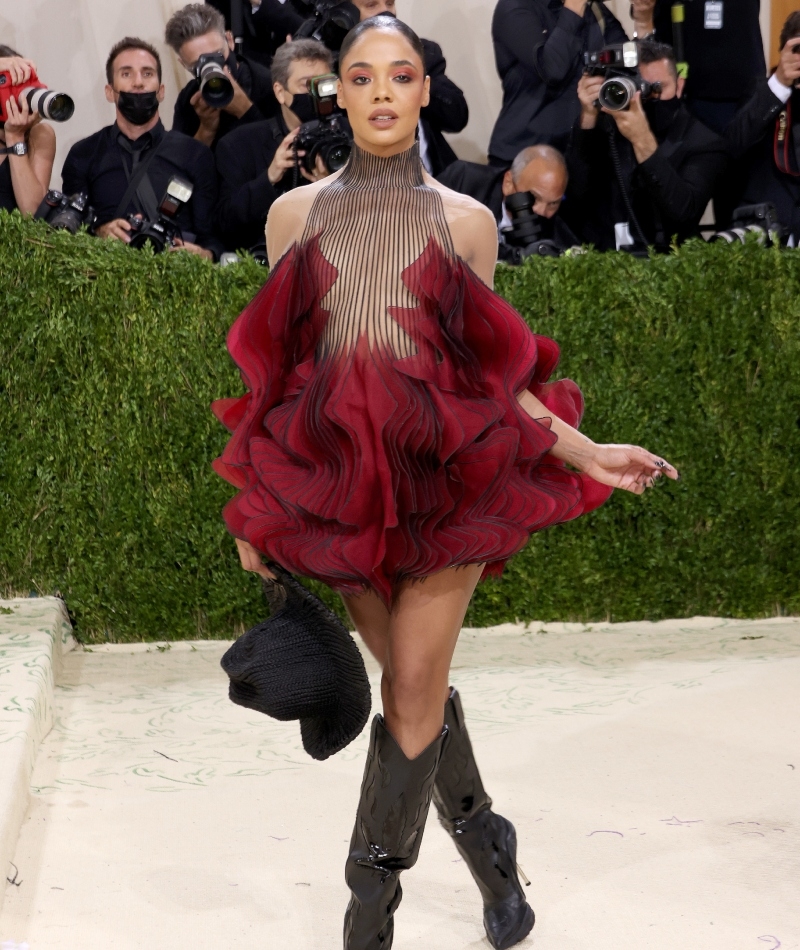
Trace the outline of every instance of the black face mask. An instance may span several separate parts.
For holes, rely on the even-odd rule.
[[[649,100],[644,102],[644,111],[653,134],[659,139],[666,137],[673,120],[681,107],[681,99],[675,97],[665,100]]]
[[[122,91],[119,96],[117,106],[123,117],[133,125],[139,126],[146,125],[158,112],[159,104],[156,92],[135,93]]]
[[[301,93],[293,95],[292,104],[288,107],[297,117],[302,124],[313,120],[317,118],[313,97],[310,93]]]

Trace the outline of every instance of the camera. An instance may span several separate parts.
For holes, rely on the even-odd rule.
[[[775,207],[772,203],[760,203],[760,204],[741,206],[733,211],[732,228],[715,233],[709,240],[713,242],[738,243],[745,243],[748,234],[757,234],[759,243],[767,246],[780,245],[784,234],[784,230],[779,221]]]
[[[337,53],[340,49],[345,36],[360,21],[360,11],[355,5],[347,0],[314,0],[308,4],[314,11],[314,17],[301,25],[296,32],[295,38],[308,37],[315,39],[323,43],[332,52]]]
[[[309,173],[314,172],[317,155],[321,157],[324,165],[330,173],[337,171],[347,163],[352,147],[352,138],[346,117],[338,109],[336,102],[338,78],[335,74],[326,74],[312,78],[309,87],[317,118],[301,125],[293,144],[295,152],[304,151],[305,155],[299,160]]]
[[[6,122],[8,118],[7,103],[10,98],[14,98],[19,105],[25,99],[31,112],[37,111],[44,119],[59,122],[67,121],[74,113],[74,102],[67,94],[53,91],[40,82],[35,72],[32,71],[29,79],[23,84],[14,86],[9,72],[0,72],[0,122]]]
[[[623,111],[628,109],[637,92],[641,92],[642,100],[657,98],[661,92],[661,83],[650,83],[643,79],[639,70],[639,59],[637,45],[634,41],[621,44],[611,45],[598,51],[584,53],[585,75],[606,77],[599,91],[598,100],[601,106],[610,111]]]
[[[511,195],[505,198],[505,206],[511,218],[511,228],[503,232],[505,242],[499,245],[499,258],[507,264],[520,265],[527,257],[536,256],[557,257],[561,255],[562,249],[552,238],[552,224],[549,220],[538,215],[533,209],[535,198],[531,192],[523,191]]]
[[[222,53],[208,53],[200,56],[194,66],[194,75],[199,84],[202,97],[209,106],[219,109],[224,109],[233,100],[234,94],[233,84],[223,69],[226,59]]]
[[[52,228],[65,230],[75,235],[83,224],[91,228],[95,220],[94,210],[88,203],[88,194],[84,192],[77,193],[71,196],[67,196],[56,190],[49,190],[34,215],[34,219],[46,221]]]
[[[192,196],[193,186],[175,175],[169,182],[164,196],[158,208],[158,217],[154,220],[149,220],[133,214],[127,215],[127,220],[131,226],[129,247],[142,250],[148,243],[155,253],[160,253],[174,244],[175,239],[181,235],[181,229],[177,222],[177,216]]]

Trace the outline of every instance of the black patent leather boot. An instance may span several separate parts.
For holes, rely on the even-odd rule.
[[[370,743],[354,830],[345,870],[346,881],[352,893],[344,921],[344,950],[390,950],[393,938],[393,915],[402,897],[399,874],[416,864],[441,754],[447,739],[447,729],[416,758],[410,761],[386,727],[383,717],[377,714],[373,720]]]
[[[506,950],[525,938],[534,926],[534,912],[527,902],[518,878],[516,859],[516,832],[511,822],[491,810],[491,800],[484,790],[465,724],[463,711],[457,691],[453,689],[445,708],[445,723],[449,734],[435,783],[434,800],[441,823],[451,836],[477,884],[484,902],[484,925],[489,941],[496,950]]]

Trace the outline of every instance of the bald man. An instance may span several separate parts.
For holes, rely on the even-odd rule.
[[[533,210],[542,220],[542,238],[553,240],[562,250],[579,243],[563,220],[558,215],[567,188],[568,172],[564,156],[550,145],[533,145],[518,152],[509,170],[463,161],[455,161],[438,176],[438,180],[451,189],[475,198],[491,210],[497,222],[501,256],[506,233],[512,223],[504,200],[515,193],[528,192],[532,195]]]

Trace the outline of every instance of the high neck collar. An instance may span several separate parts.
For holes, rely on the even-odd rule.
[[[415,143],[412,147],[405,151],[388,157],[379,156],[353,145],[351,154],[339,180],[343,184],[367,186],[371,188],[400,187],[410,187],[419,186],[424,183],[422,166],[419,149],[419,143]]]

